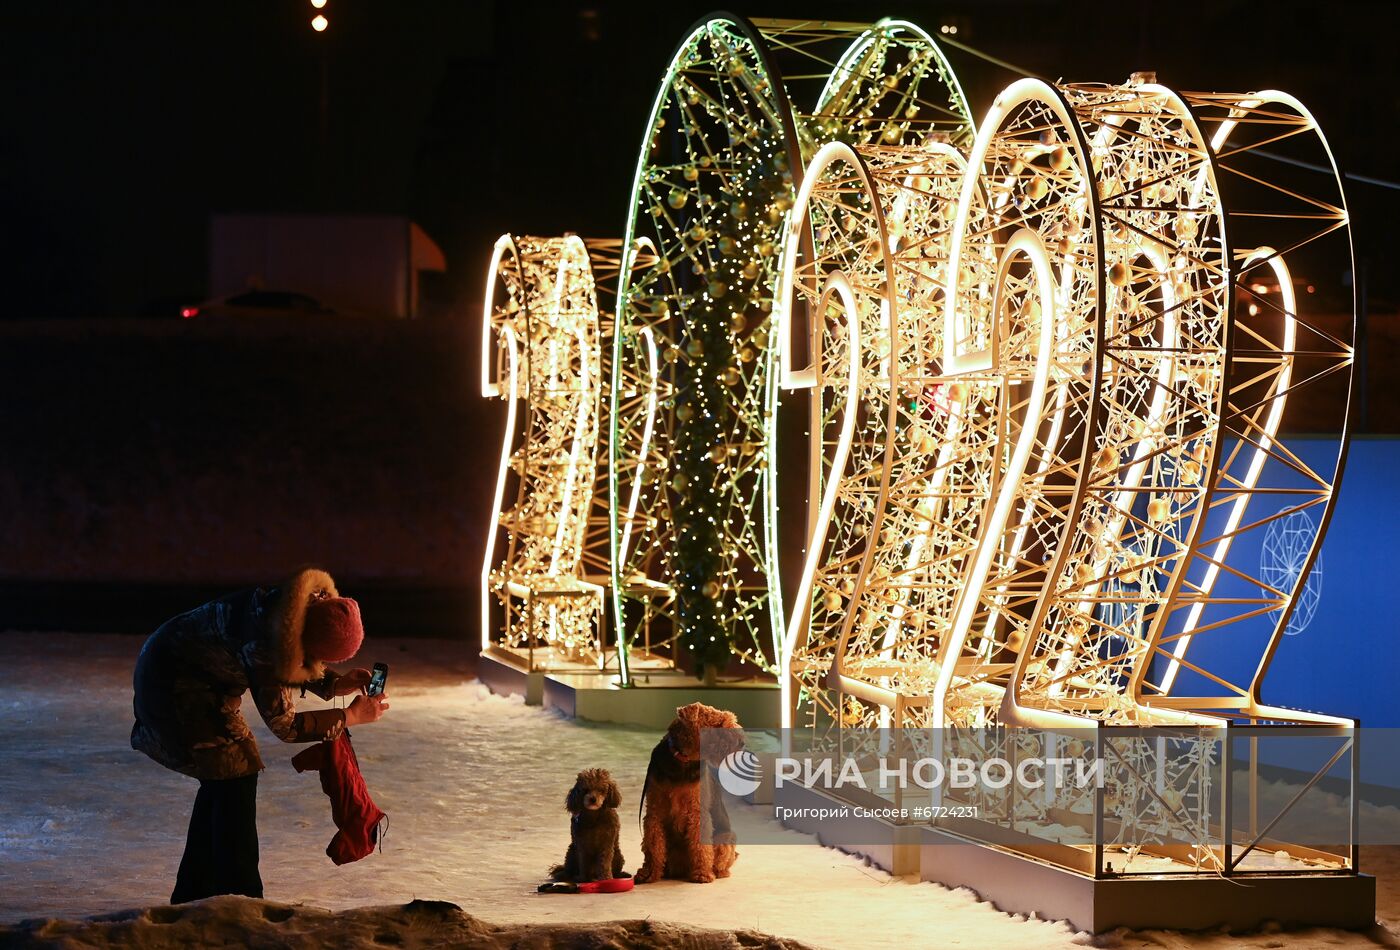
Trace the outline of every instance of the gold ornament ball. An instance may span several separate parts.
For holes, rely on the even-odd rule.
[[[1048,193],[1048,185],[1044,178],[1040,176],[1036,176],[1027,184],[1026,193],[1031,200],[1036,201],[1043,199]]]
[[[1130,278],[1130,268],[1125,262],[1117,262],[1110,268],[1108,277],[1111,284],[1120,287],[1126,286],[1129,282]]]
[[[715,445],[710,451],[709,456],[712,462],[719,464],[726,460],[728,456],[728,451],[724,445]]]
[[[683,177],[688,181],[693,182],[697,180],[699,175],[698,169],[693,165],[688,165],[683,170]]]
[[[700,338],[693,338],[686,343],[686,354],[692,358],[699,358],[703,356],[705,352],[703,342]]]
[[[684,422],[690,420],[694,415],[694,409],[690,404],[684,403],[677,408],[676,413],[677,418]]]
[[[719,598],[722,593],[722,587],[717,581],[711,580],[705,583],[702,588],[702,592],[705,597],[714,600]]]
[[[823,605],[827,611],[832,612],[840,610],[844,602],[843,597],[837,591],[828,591],[823,598]]]
[[[753,361],[755,354],[752,347],[744,346],[739,353],[739,358],[742,363],[749,363]]]
[[[681,209],[687,203],[688,197],[687,192],[679,188],[673,188],[668,195],[668,203],[672,209]]]
[[[1148,510],[1148,516],[1150,521],[1154,523],[1162,523],[1168,520],[1170,512],[1170,502],[1165,498],[1155,498],[1149,503]]]
[[[741,332],[745,329],[747,322],[745,315],[740,312],[733,312],[729,319],[729,323],[731,330],[737,333]]]
[[[1069,149],[1063,145],[1059,145],[1051,151],[1049,158],[1050,167],[1057,171],[1063,171],[1069,167],[1071,160]]]
[[[674,346],[668,346],[663,353],[663,359],[668,363],[673,363],[677,362],[680,356],[680,352],[678,348]]]
[[[684,492],[687,488],[689,484],[689,478],[683,473],[678,473],[671,479],[671,484],[674,490],[678,492]]]
[[[719,279],[714,279],[707,282],[707,291],[711,297],[716,298],[722,297],[728,291],[728,285]]]
[[[731,366],[724,370],[720,377],[724,384],[732,387],[738,385],[742,378],[738,369]]]
[[[1096,456],[1094,463],[1095,468],[1101,470],[1112,470],[1119,467],[1119,451],[1115,446],[1107,445],[1100,449]]]

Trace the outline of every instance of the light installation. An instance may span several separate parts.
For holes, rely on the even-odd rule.
[[[1320,550],[1346,454],[1355,320],[1306,314],[1295,275],[1324,261],[1352,265],[1345,199],[1327,141],[1304,105],[1285,93],[1178,93],[1142,75],[1120,85],[1012,82],[975,126],[949,64],[929,36],[903,20],[861,25],[714,17],[700,22],[677,49],[652,106],[621,243],[503,238],[493,254],[483,330],[483,392],[510,402],[496,503],[507,541],[492,540],[483,574],[483,647],[604,670],[629,686],[634,669],[682,666],[714,676],[735,655],[777,676],[784,725],[858,747],[887,726],[926,731],[934,751],[1041,754],[1091,748],[1110,765],[1110,789],[1016,800],[1014,789],[970,792],[988,820],[943,828],[1088,874],[1251,871],[1293,801],[1275,816],[1258,814],[1256,743],[1269,728],[1332,741],[1331,755],[1299,795],[1344,759],[1356,777],[1355,723],[1266,702],[1263,679]],[[779,388],[806,394],[807,464],[786,448],[781,458],[809,487],[804,551],[780,550],[776,537]],[[1293,846],[1304,867],[1356,868],[1355,808],[1344,853]],[[1237,745],[1250,742],[1248,823],[1231,799]],[[1287,529],[1291,570],[1261,567],[1257,548]],[[597,271],[616,275],[616,324],[599,322]],[[1089,844],[1061,841],[1066,822],[1088,830]],[[795,598],[782,602],[779,567],[795,577]],[[1298,430],[1338,435],[1298,440]]]
[[[614,288],[621,250],[617,241],[506,235],[497,240],[489,263],[481,327],[481,392],[506,402],[506,416],[481,581],[482,651],[497,650],[529,670],[588,667],[617,669],[617,653],[603,618],[609,553],[607,499],[600,486],[599,429],[607,367],[604,351],[609,321],[600,320],[599,297]]]
[[[649,120],[628,215],[627,245],[644,239],[656,252],[656,264],[648,269],[628,267],[618,296],[609,445],[614,539],[612,590],[616,630],[624,655],[647,663],[668,656],[714,677],[734,654],[765,670],[776,671],[786,619],[780,592],[776,534],[775,343],[770,320],[781,236],[806,156],[828,140],[902,142],[945,128],[959,134],[967,125],[964,100],[940,52],[924,32],[901,20],[862,25],[715,17],[701,22],[681,43],[662,82]]]
[[[1321,190],[1277,182],[1278,157],[1333,166],[1325,141],[1304,107],[1283,93],[1182,95],[1142,78],[1121,86],[1053,85],[1027,78],[1000,94],[969,147],[934,142],[911,148],[826,146],[809,165],[785,242],[779,310],[784,385],[810,388],[829,410],[810,463],[823,474],[804,572],[783,648],[785,723],[844,734],[843,748],[881,740],[878,726],[930,727],[935,751],[1002,755],[1028,735],[1015,726],[1066,731],[1060,742],[1096,746],[1109,763],[1113,796],[1072,800],[979,793],[983,814],[1004,815],[996,841],[1046,857],[1044,834],[1078,813],[1095,846],[1052,849],[1061,865],[1100,875],[1113,861],[1140,870],[1246,871],[1287,807],[1270,821],[1251,805],[1248,834],[1231,834],[1230,775],[1241,726],[1307,727],[1313,737],[1336,740],[1315,779],[1355,752],[1352,721],[1270,705],[1261,696],[1263,677],[1321,541],[1345,452],[1353,327],[1300,316],[1290,259],[1324,249],[1351,265],[1345,208],[1336,171]],[[1305,534],[1298,572],[1280,580],[1235,554],[1240,537],[1286,521]],[[1306,388],[1335,410],[1333,451],[1287,438],[1286,414]],[[1293,846],[1305,866],[1355,867],[1355,824],[1349,854]],[[1138,727],[1126,739],[1097,731],[1103,725]],[[1056,738],[1036,732],[1040,755]]]

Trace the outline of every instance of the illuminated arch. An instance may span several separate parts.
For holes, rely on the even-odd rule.
[[[1353,366],[1356,312],[1329,323],[1305,313],[1294,283],[1302,250],[1352,266],[1350,227],[1343,186],[1330,146],[1307,106],[1288,93],[1267,90],[1246,94],[1182,93],[1209,135],[1235,252],[1230,269],[1236,303],[1229,313],[1235,356],[1225,372],[1226,403],[1221,419],[1221,459],[1206,488],[1205,505],[1214,512],[1187,566],[1186,583],[1195,596],[1174,604],[1155,629],[1151,649],[1131,684],[1140,702],[1214,715],[1331,724],[1349,721],[1268,705],[1261,694],[1269,665],[1320,547],[1334,508],[1350,435],[1356,382]],[[1266,583],[1256,561],[1245,560],[1241,538],[1262,537],[1270,526],[1305,509],[1315,516],[1308,553],[1295,582],[1284,590]],[[1324,166],[1331,173],[1278,185],[1279,158]],[[1286,433],[1299,430],[1338,433],[1334,439],[1301,440]],[[1317,418],[1318,407],[1338,407],[1329,417]],[[1214,645],[1229,640],[1228,652]]]
[[[1031,622],[1032,638],[1021,656],[1006,709],[1053,709],[1100,721],[1170,721],[1182,717],[1142,707],[1126,685],[1146,657],[1152,630],[1179,589],[1185,559],[1203,525],[1203,490],[1215,463],[1228,351],[1227,314],[1230,295],[1223,211],[1205,141],[1189,108],[1176,94],[1152,83],[1119,87],[1069,86],[1064,92],[1091,145],[1105,250],[1103,328],[1098,359],[1101,375],[1096,401],[1103,411],[1093,434],[1092,463],[1081,474],[1074,501],[1074,525],[1039,595]]]
[[[651,268],[624,267],[618,301],[612,378],[609,483],[613,517],[612,595],[618,640],[623,646],[623,681],[633,660],[673,662],[680,628],[706,616],[729,627],[742,652],[761,657],[778,603],[769,434],[775,402],[765,321],[770,305],[774,244],[791,199],[793,174],[799,174],[795,126],[786,94],[756,30],[745,20],[716,17],[700,22],[678,46],[654,101],[633,186],[625,246],[645,238],[657,251]],[[719,516],[708,576],[696,577],[694,564],[681,564],[678,536],[710,527],[689,523],[697,507],[686,500],[701,495]],[[684,426],[691,450],[711,453],[708,467],[672,457]],[[725,364],[719,384],[701,372]]]
[[[601,613],[603,588],[585,575],[584,553],[594,506],[602,364],[595,278],[588,248],[580,237],[540,238],[506,235],[498,239],[492,253],[483,304],[481,347],[482,395],[507,401],[505,434],[498,469],[482,577],[481,630],[483,652],[496,650],[534,670],[581,662],[603,665],[606,649]],[[504,550],[497,552],[505,529]]]
[[[865,162],[851,146],[837,142],[822,146],[804,175],[784,245],[777,311],[782,386],[811,390],[809,474],[817,502],[808,509],[807,552],[780,654],[783,723],[790,726],[800,691],[810,709],[839,716],[839,704],[823,703],[823,681],[837,660],[837,639],[860,577],[865,573],[877,499],[887,491],[897,384],[896,330],[891,296],[895,282],[884,213],[887,202]],[[794,367],[794,348],[800,336],[808,365]]]
[[[674,54],[651,113],[633,191],[627,236],[651,238],[658,250],[658,266],[631,274],[619,296],[610,449],[610,489],[615,520],[613,594],[619,642],[639,643],[646,663],[675,661],[676,633],[706,619],[725,625],[737,653],[761,667],[776,670],[785,622],[778,580],[775,489],[777,380],[769,322],[782,229],[801,177],[801,161],[824,141],[841,136],[856,142],[923,140],[934,132],[960,141],[969,136],[965,102],[945,59],[927,34],[905,21],[887,20],[868,26],[714,16],[696,26]],[[678,549],[698,528],[686,520],[696,492],[710,499],[705,509],[720,527],[701,559]],[[688,472],[676,472],[675,447],[695,445],[696,415],[706,421],[722,415],[727,431],[710,435],[711,462],[691,458]],[[799,62],[794,74],[829,69],[810,113],[793,112],[798,93],[785,82],[781,62]],[[717,369],[716,358],[726,362],[721,390],[695,383]],[[661,357],[652,376],[652,348]]]

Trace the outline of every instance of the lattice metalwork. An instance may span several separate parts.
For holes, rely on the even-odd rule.
[[[1308,108],[1287,93],[1265,91],[1247,94],[1184,93],[1212,147],[1232,238],[1231,277],[1234,288],[1232,359],[1225,378],[1226,403],[1220,423],[1219,458],[1207,481],[1203,506],[1212,513],[1193,549],[1179,592],[1152,630],[1151,651],[1136,668],[1131,691],[1139,702],[1250,719],[1337,723],[1343,721],[1269,706],[1261,695],[1265,674],[1318,554],[1333,507],[1345,457],[1353,395],[1354,312],[1326,320],[1306,311],[1312,289],[1295,274],[1351,274],[1352,253],[1345,197],[1329,145]],[[1308,537],[1293,539],[1306,551],[1289,583],[1265,577],[1256,552],[1265,534],[1284,523]],[[1332,169],[1332,175],[1298,174],[1290,159]],[[1297,432],[1337,433],[1330,437],[1298,438]]]
[[[690,651],[712,673],[734,654],[780,677],[785,723],[832,735],[867,767],[892,742],[881,726],[921,727],[935,756],[965,748],[985,757],[1088,749],[1109,764],[1111,789],[1026,796],[981,789],[989,820],[1040,845],[1089,829],[1094,849],[1055,852],[1066,866],[1103,874],[1107,852],[1231,874],[1266,837],[1271,821],[1238,848],[1228,792],[1236,733],[1268,723],[1342,740],[1321,773],[1353,750],[1350,721],[1265,704],[1261,683],[1315,563],[1340,479],[1350,417],[1354,320],[1309,316],[1297,273],[1339,272],[1351,264],[1346,203],[1326,141],[1306,107],[1285,93],[1176,93],[1143,77],[1121,86],[1013,82],[975,130],[957,80],[932,38],[904,20],[859,24],[713,17],[699,23],[676,50],[651,111],[622,242],[503,237],[493,256],[483,326],[483,392],[509,401],[496,512],[483,578],[483,646],[608,667],[610,649],[624,685],[633,665],[674,666]],[[777,387],[808,390],[808,542],[795,603],[784,613],[776,536]],[[610,362],[600,353],[599,286],[617,281]],[[1261,567],[1257,541],[1288,534],[1286,572]],[[606,489],[594,453],[601,425],[610,433]],[[604,586],[611,586],[611,644],[601,619]],[[1327,440],[1297,438],[1295,431],[1340,433]],[[1332,167],[1324,185],[1303,169]]]
[[[1268,160],[1331,161],[1304,107],[1282,94],[1182,96],[1151,82],[1056,87],[1023,79],[999,96],[966,156],[940,142],[907,149],[826,146],[809,168],[786,241],[784,319],[800,324],[805,303],[810,365],[794,367],[787,332],[783,381],[821,393],[813,462],[823,473],[807,567],[788,633],[789,721],[868,737],[876,726],[933,726],[940,755],[967,748],[1004,754],[1018,727],[1153,726],[1095,741],[1111,777],[1105,799],[1083,792],[1030,797],[980,791],[1004,827],[1035,837],[1087,834],[1125,865],[1142,853],[1197,870],[1235,871],[1268,829],[1242,847],[1219,829],[1230,762],[1224,720],[1291,722],[1344,731],[1330,766],[1349,751],[1348,721],[1264,705],[1259,685],[1320,544],[1344,453],[1352,328],[1301,320],[1289,261],[1333,243],[1334,258],[1349,262],[1341,188],[1301,190],[1265,177]],[[1255,546],[1234,543],[1284,523],[1306,536],[1295,576],[1263,578]],[[1336,408],[1332,443],[1290,439],[1285,414],[1305,386]],[[1238,670],[1241,651],[1200,648],[1226,631],[1253,637],[1255,665]]]
[[[945,61],[927,35],[901,20],[862,25],[713,19],[701,23],[679,47],[653,108],[634,190],[628,237],[656,249],[655,267],[631,270],[619,298],[611,446],[615,526],[614,601],[619,640],[675,658],[683,640],[693,650],[722,635],[742,658],[774,670],[785,624],[778,584],[774,491],[776,386],[769,322],[783,222],[792,202],[803,159],[821,141],[923,140],[934,130],[966,130],[965,104]],[[794,112],[787,78],[797,84],[821,81],[810,112]]]
[[[1196,539],[1204,509],[1200,500],[1214,460],[1224,391],[1229,283],[1223,214],[1207,144],[1183,100],[1161,86],[1144,84],[1121,87],[1068,86],[1064,93],[1092,151],[1104,246],[1105,294],[1096,386],[1101,414],[1093,434],[1092,463],[1080,483],[1073,517],[1076,529],[1056,553],[1055,566],[1037,600],[1029,646],[1019,657],[1012,704],[1080,713],[1107,721],[1152,721],[1124,687],[1146,656],[1152,625],[1175,590],[1183,555]]]
[[[924,598],[946,596],[954,589],[956,553],[931,567],[940,579],[932,582],[923,555],[928,531],[955,550],[965,550],[976,529],[965,521],[978,507],[956,500],[957,516],[947,517],[951,498],[986,490],[986,479],[965,462],[969,451],[951,408],[950,391],[940,385],[929,365],[930,344],[941,341],[941,317],[936,298],[946,260],[946,233],[963,175],[963,157],[951,146],[938,142],[921,148],[828,145],[808,170],[785,263],[794,295],[779,312],[796,318],[804,331],[782,330],[784,386],[811,389],[813,443],[809,469],[817,475],[805,567],[787,636],[790,705],[805,706],[808,720],[859,722],[863,687],[890,690],[890,662],[919,648],[898,633],[901,626],[937,636],[926,620],[938,610]],[[809,365],[792,366],[799,342]],[[801,238],[811,234],[812,252],[803,254]],[[844,693],[826,686],[832,676],[843,683]],[[860,611],[855,624],[844,622],[851,610]],[[896,445],[916,445],[919,451],[896,451]],[[856,597],[861,576],[867,587]]]
[[[1167,691],[1211,603],[1244,621],[1267,614],[1277,622],[1292,595],[1222,561],[1239,533],[1330,501],[1333,479],[1281,444],[1280,423],[1289,392],[1304,384],[1324,385],[1350,370],[1350,335],[1314,326],[1303,345],[1286,257],[1260,242],[1231,258],[1218,174],[1230,173],[1298,205],[1290,253],[1336,234],[1346,222],[1339,196],[1301,195],[1234,167],[1259,146],[1222,149],[1254,110],[1271,146],[1316,128],[1302,108],[1277,96],[1213,97],[1219,129],[1211,143],[1187,100],[1153,83],[1053,88],[1026,79],[1002,93],[977,141],[945,243],[898,289],[875,271],[893,240],[884,219],[901,184],[892,178],[885,198],[862,157],[820,165],[803,227],[789,231],[795,259],[810,228],[819,250],[789,277],[801,297],[836,301],[821,278],[839,271],[871,298],[890,291],[892,342],[860,358],[872,367],[907,345],[915,352],[894,362],[915,380],[934,343],[917,318],[950,279],[931,276],[940,252],[958,257],[958,295],[946,295],[941,367],[886,401],[947,422],[938,434],[917,423],[861,429],[865,447],[847,445],[848,456],[875,458],[886,438],[891,458],[857,464],[846,492],[835,488],[814,537],[821,547],[810,585],[819,603],[795,608],[792,642],[823,642],[823,609],[841,615],[847,641],[839,661],[795,655],[800,690],[834,674],[852,679],[845,692],[874,703],[862,724],[885,721],[898,693],[903,707],[935,707],[932,723],[1035,722],[1037,709],[1114,722],[1182,721],[1152,697]],[[994,347],[1027,345],[1002,307],[1036,309],[1029,265],[1002,267],[1011,240],[1021,227],[1035,234],[1050,265],[1056,318],[1051,360]],[[887,493],[942,484],[881,478],[884,464],[943,473],[940,454],[955,460],[973,495],[933,490],[922,508]],[[835,361],[797,382],[844,394],[839,320],[827,349]],[[1043,382],[1035,428],[1024,420],[1027,398],[997,396],[991,409],[959,407],[995,386],[1030,394]],[[890,539],[908,563],[882,563],[850,534]],[[1211,594],[1222,569],[1255,584],[1255,595]],[[1280,227],[1286,208],[1265,219],[1253,210],[1233,213],[1231,225]],[[863,715],[838,697],[823,704],[829,721]],[[953,506],[980,512],[962,531],[947,533]],[[917,203],[946,217],[949,200],[924,191]],[[1249,499],[1263,496],[1268,515],[1245,523]],[[1250,303],[1232,314],[1233,287],[1246,283]],[[822,419],[829,456],[835,398]],[[1021,367],[1026,379],[1003,382],[1000,366]],[[936,581],[928,566],[966,566]],[[1258,483],[1270,459],[1279,485]],[[1300,381],[1293,367],[1306,355],[1313,367]],[[1229,352],[1232,332],[1253,341]]]
[[[578,661],[603,665],[607,649],[603,619],[603,587],[587,575],[590,523],[594,526],[592,548],[597,549],[595,500],[603,364],[595,278],[588,248],[579,237],[549,238],[503,235],[496,243],[489,268],[482,324],[482,393],[507,401],[507,416],[482,576],[482,649],[501,648],[525,659],[531,669]]]
[[[1044,559],[1053,555],[1063,530],[1095,405],[1091,388],[1100,249],[1087,149],[1057,92],[1041,83],[1025,80],[1002,94],[974,143],[956,194],[930,200],[933,178],[920,183],[925,194],[904,196],[900,228],[919,218],[907,209],[911,200],[936,209],[905,245],[904,288],[894,286],[893,308],[910,312],[917,350],[894,364],[911,372],[907,385],[894,381],[886,405],[905,408],[905,426],[891,425],[886,434],[891,465],[899,458],[895,498],[881,472],[872,528],[883,552],[877,568],[873,546],[853,585],[852,608],[843,614],[834,678],[839,690],[858,702],[843,701],[840,716],[887,723],[890,711],[924,710],[923,721],[941,725],[942,710],[965,704],[953,721],[989,722],[1001,698],[988,682],[1004,683],[1023,635]],[[855,255],[875,237],[878,249],[890,246],[884,222],[850,240]],[[939,148],[939,179],[959,163],[955,152]],[[948,701],[954,687],[965,692],[966,699]]]

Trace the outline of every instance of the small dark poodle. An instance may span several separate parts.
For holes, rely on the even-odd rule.
[[[646,809],[642,840],[643,862],[634,880],[640,885],[670,877],[704,884],[728,876],[737,856],[736,841],[716,780],[705,765],[718,766],[728,755],[744,747],[744,735],[735,714],[696,702],[678,709],[666,735],[652,751],[643,797]]]
[[[621,804],[620,790],[606,769],[589,769],[579,772],[573,788],[567,794],[565,807],[572,817],[570,822],[571,840],[564,862],[551,868],[549,874],[553,880],[580,883],[626,877],[623,867],[624,861],[620,846],[620,824],[616,810]]]

